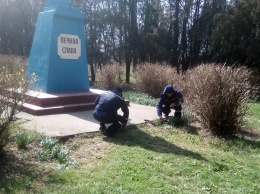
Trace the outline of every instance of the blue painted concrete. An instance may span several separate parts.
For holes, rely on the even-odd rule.
[[[86,48],[84,28],[84,17],[80,10],[73,8],[69,5],[69,0],[46,0],[44,11],[39,13],[31,51],[28,62],[27,71],[27,75],[35,73],[38,79],[36,83],[32,86],[33,90],[36,87],[39,91],[47,93],[76,92],[89,91],[89,84],[88,69],[86,53]],[[67,58],[61,57],[58,53],[58,49],[60,48],[64,49],[80,45],[79,49],[71,49],[76,51],[76,55],[72,53]],[[74,44],[70,44],[66,40],[67,46],[62,46],[60,43],[62,34],[67,38],[71,36],[78,38]],[[78,55],[78,58],[72,58]],[[81,45],[79,43],[81,40]],[[66,56],[69,55],[65,53]],[[78,51],[81,49],[81,52]]]

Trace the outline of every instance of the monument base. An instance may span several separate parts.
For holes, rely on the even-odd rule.
[[[26,100],[24,104],[22,106],[20,110],[27,113],[34,115],[39,115],[58,114],[72,112],[80,111],[91,110],[95,108],[95,101],[96,97],[100,94],[100,90],[94,90],[92,91],[86,92],[64,93],[52,93],[54,94],[43,93],[35,91],[29,91],[26,95]],[[127,106],[129,106],[129,102],[127,99],[126,102]]]
[[[21,110],[21,111],[26,112],[33,115],[38,115],[57,114],[69,112],[81,111],[94,109],[95,105],[94,103],[96,98],[99,95],[96,93],[90,92],[86,92],[64,93],[58,93],[52,94],[42,93],[34,91],[29,91],[26,95],[26,102],[22,105]]]

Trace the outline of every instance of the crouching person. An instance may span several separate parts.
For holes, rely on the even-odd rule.
[[[93,113],[94,118],[99,122],[100,122],[100,128],[101,132],[108,136],[115,136],[118,131],[122,131],[125,129],[127,121],[128,121],[129,114],[129,110],[122,96],[123,89],[121,87],[117,87],[111,91],[108,91],[101,94],[96,98],[95,103],[95,109]],[[118,109],[122,108],[123,116],[118,114],[117,113]],[[109,124],[112,123],[107,129],[105,125],[105,124]]]
[[[158,102],[156,106],[157,112],[158,117],[159,115],[160,120],[163,120],[162,116],[162,112],[167,120],[168,118],[168,117],[171,111],[171,109],[173,109],[175,110],[174,117],[175,118],[181,119],[182,113],[182,108],[181,104],[183,103],[183,95],[178,90],[174,89],[172,85],[168,85],[164,88],[163,93]]]

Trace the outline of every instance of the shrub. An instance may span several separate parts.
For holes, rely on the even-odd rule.
[[[103,67],[102,70],[98,71],[96,75],[98,82],[96,83],[96,87],[100,89],[110,90],[119,85],[121,81],[121,77],[122,73],[123,72],[121,66],[117,63],[113,63],[115,64],[109,64]]]
[[[259,78],[260,73],[260,69],[253,68],[252,71],[253,71],[252,75],[251,80],[250,79],[252,85],[255,86],[256,86],[256,91],[258,92],[256,92],[259,98],[260,92],[260,76]]]
[[[161,95],[164,88],[167,84],[171,84],[178,87],[179,83],[179,76],[174,68],[171,67],[166,65],[154,64],[145,64],[138,67],[135,73],[136,81],[135,86],[138,91],[146,93],[153,97],[158,97]]]
[[[255,92],[250,80],[252,77],[252,71],[243,66],[235,68],[236,67],[228,67],[212,64],[204,64],[187,71],[185,75],[185,82],[183,82],[185,101],[195,115],[194,116],[203,127],[210,130],[215,135],[225,137],[229,137],[235,135],[244,123],[243,122],[243,118],[247,113],[247,103],[250,97],[254,96]]]
[[[19,111],[19,108],[25,100],[25,94],[28,90],[29,84],[35,80],[34,76],[30,77],[31,78],[26,78],[25,73],[25,68],[26,60],[21,57],[12,56],[0,55],[0,152],[2,152],[4,147],[8,143],[9,125],[14,119],[15,114]]]

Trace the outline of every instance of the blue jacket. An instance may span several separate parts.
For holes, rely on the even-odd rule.
[[[95,103],[96,107],[95,108],[96,113],[100,115],[117,115],[117,112],[120,107],[124,115],[122,116],[127,119],[128,119],[129,114],[129,110],[123,98],[115,91],[108,91],[101,94],[96,98]]]
[[[183,101],[183,95],[178,90],[174,89],[171,85],[167,85],[164,89],[163,93],[158,102],[156,106],[157,111],[157,115],[160,116],[162,115],[162,107],[167,108],[165,109],[170,109],[170,105],[173,103],[175,103],[175,106],[180,106]],[[167,93],[172,93],[172,96],[170,97],[167,96]]]

